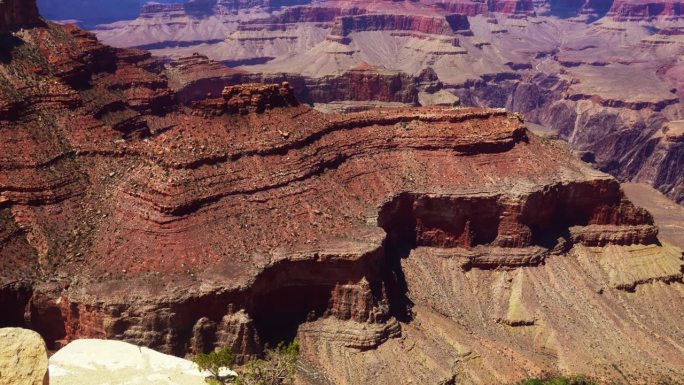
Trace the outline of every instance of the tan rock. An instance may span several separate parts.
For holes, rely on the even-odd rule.
[[[19,328],[1,328],[0,333],[0,385],[49,385],[48,366],[48,358],[45,343],[39,334],[30,330]]]

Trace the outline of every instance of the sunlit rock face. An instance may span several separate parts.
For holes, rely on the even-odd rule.
[[[263,346],[296,337],[302,341],[301,381],[317,385],[323,377],[334,383],[508,383],[542,372],[586,373],[611,381],[627,377],[630,383],[682,382],[681,329],[682,251],[660,241],[652,216],[626,199],[617,181],[579,161],[563,143],[531,134],[522,116],[491,108],[416,107],[382,108],[346,114],[326,114],[298,101],[296,85],[280,81],[232,85],[200,95],[198,67],[219,82],[248,75],[223,69],[202,56],[165,65],[145,51],[108,47],[78,28],[49,24],[15,31],[17,41],[0,64],[0,299],[2,324],[24,325],[39,331],[52,349],[81,338],[120,340],[180,356],[230,345],[240,361],[263,351]],[[370,63],[349,69],[348,79],[369,78],[354,91],[394,89],[374,76]],[[670,124],[663,133],[666,143],[678,143],[679,124]],[[422,72],[420,84],[439,87],[438,72]],[[449,38],[465,39],[470,34],[458,27]],[[403,79],[389,70],[381,79]]]

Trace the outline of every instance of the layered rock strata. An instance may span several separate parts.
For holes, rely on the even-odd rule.
[[[298,102],[291,87],[286,81],[281,84],[243,84],[236,86],[231,86],[224,88],[220,99],[206,99],[193,103],[193,108],[200,111],[205,114],[220,115],[227,113],[234,113],[247,114],[252,111],[262,114],[265,110],[280,107],[297,106]]]
[[[226,81],[194,88],[193,99],[209,94],[217,98],[223,86],[243,82],[290,82],[302,102],[323,104],[325,110],[358,110],[382,103],[429,104],[455,104],[505,108],[525,114],[529,121],[541,125],[567,141],[599,169],[626,181],[649,183],[678,202],[682,202],[681,176],[671,172],[681,164],[680,146],[659,140],[663,124],[683,119],[681,65],[677,58],[684,53],[679,2],[617,1],[468,1],[368,2],[331,0],[274,9],[262,14],[263,5],[256,5],[252,12],[220,23],[221,34],[196,38],[194,29],[175,39],[177,44],[155,47],[154,54],[176,59],[198,53],[253,75],[222,77]],[[104,27],[97,33],[108,42],[130,46],[138,45],[124,39],[134,35],[119,28]],[[142,36],[147,28],[157,31],[158,26],[135,22]],[[202,24],[216,19],[218,14],[193,21]],[[364,107],[359,101],[372,101]],[[427,82],[422,74],[431,74]]]
[[[627,201],[616,180],[581,163],[563,144],[529,133],[520,115],[484,108],[397,108],[343,115],[323,113],[293,101],[291,88],[283,84],[234,86],[221,91],[223,96],[182,104],[169,86],[167,69],[141,51],[109,48],[75,27],[52,26],[19,31],[8,62],[0,62],[3,112],[0,116],[1,303],[12,306],[0,314],[1,323],[26,325],[40,332],[52,349],[83,337],[117,339],[180,356],[230,345],[240,359],[261,353],[264,344],[298,337],[302,342],[302,365],[297,373],[303,383],[386,383],[455,381],[482,384],[514,382],[528,375],[551,371],[582,372],[613,380],[625,377],[632,384],[663,378],[678,382],[684,378],[680,327],[682,276],[681,250],[659,242],[651,214]]]
[[[458,31],[467,31],[469,28],[469,23],[465,16],[454,14],[443,17],[435,18],[418,16],[383,14],[367,14],[369,15],[347,16],[336,18],[336,22],[330,35],[344,37],[354,32],[367,31],[410,31],[428,34],[445,35],[451,35]]]
[[[682,17],[682,3],[678,1],[674,0],[644,1],[627,1],[615,0],[608,12],[607,16],[617,21],[640,21],[657,19],[672,20],[676,20]]]
[[[421,104],[426,105],[438,104],[448,99],[453,106],[457,98],[446,91],[446,98],[440,96],[438,92],[443,86],[434,72],[428,69],[415,76],[410,76],[405,73],[372,66],[364,63],[337,74],[316,78],[286,73],[258,74],[234,70],[224,66],[201,55],[194,55],[174,61],[167,65],[167,73],[170,88],[174,91],[179,103],[189,105],[194,101],[219,98],[226,86],[255,82],[266,83],[278,83],[287,82],[292,85],[294,94],[299,101],[311,104],[331,103],[337,101],[355,101],[366,102],[370,99],[381,102],[393,102],[413,105],[417,105],[422,94],[435,100],[431,103],[424,100]]]

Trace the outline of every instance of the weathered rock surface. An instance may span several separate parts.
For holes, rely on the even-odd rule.
[[[0,371],[0,383],[10,385],[49,385],[48,362],[47,351],[43,340],[39,334],[34,331],[20,328],[0,328]]]
[[[617,21],[640,21],[656,19],[676,20],[682,17],[682,2],[677,0],[664,0],[650,1],[646,0],[632,1],[617,0],[613,2],[607,16]]]
[[[221,98],[200,100],[192,104],[192,108],[203,114],[218,115],[235,113],[246,114],[250,112],[262,113],[269,109],[280,107],[296,106],[299,104],[289,83],[285,82],[281,84],[243,84],[225,87],[221,94]]]
[[[466,16],[456,14],[448,15],[444,17],[431,17],[385,14],[363,14],[352,16],[344,16],[336,18],[331,34],[332,36],[345,37],[354,32],[383,31],[409,31],[428,34],[446,35],[450,35],[460,31],[467,31],[470,27]]]
[[[212,97],[182,104],[168,82],[173,73],[143,51],[109,48],[76,28],[51,25],[15,33],[20,42],[0,64],[3,112],[0,116],[0,262],[0,303],[12,306],[0,315],[3,324],[26,325],[40,332],[55,349],[81,337],[115,339],[179,355],[230,345],[240,358],[260,353],[264,345],[297,336],[302,340],[302,383],[437,383],[445,381],[479,384],[506,383],[546,371],[579,372],[642,385],[660,379],[683,382],[681,313],[682,251],[660,243],[652,216],[626,199],[617,181],[577,160],[564,144],[529,133],[520,115],[488,108],[381,108],[353,114],[326,114],[292,101],[293,89],[282,84],[233,86]],[[192,82],[174,78],[179,90]]]

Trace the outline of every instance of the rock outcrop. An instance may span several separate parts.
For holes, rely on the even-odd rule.
[[[611,380],[648,383],[660,378],[682,383],[681,330],[682,251],[659,241],[652,216],[626,199],[616,180],[581,163],[564,144],[531,134],[521,116],[501,109],[430,107],[379,108],[352,114],[325,114],[295,101],[288,85],[232,85],[219,95],[182,104],[168,80],[178,75],[142,51],[107,47],[77,28],[53,25],[16,32],[18,43],[1,62],[0,172],[0,303],[12,306],[0,314],[2,322],[35,328],[54,349],[80,338],[113,338],[179,356],[229,345],[241,360],[260,353],[265,345],[297,337],[302,341],[302,382],[352,384],[456,381],[475,384],[510,383],[532,374],[554,371],[581,372]],[[177,89],[192,83],[175,77]],[[438,65],[425,82],[441,74]],[[371,31],[383,35],[402,31]]]
[[[168,63],[166,72],[169,79],[169,85],[176,95],[177,100],[183,104],[190,105],[193,101],[218,98],[226,86],[257,82],[262,83],[278,83],[287,82],[292,85],[293,91],[298,100],[305,103],[323,104],[339,101],[354,101],[365,102],[372,100],[383,102],[416,105],[419,101],[421,93],[427,95],[426,100],[435,95],[433,104],[425,100],[423,105],[433,105],[449,99],[451,106],[457,101],[456,97],[445,91],[446,98],[434,93],[443,87],[434,72],[428,69],[415,76],[411,76],[405,73],[372,66],[364,63],[337,74],[330,75],[320,78],[283,73],[265,74],[257,74],[234,70],[224,66],[201,55],[194,55]]]
[[[20,328],[0,328],[0,362],[0,383],[10,385],[49,385],[48,362],[47,351],[43,340],[39,334],[34,331]]]
[[[221,115],[225,113],[236,113],[245,114],[252,112],[262,113],[269,109],[280,107],[298,106],[298,102],[291,87],[286,81],[281,84],[243,84],[235,86],[227,86],[222,92],[221,98],[217,99],[206,99],[193,103],[193,108],[199,112],[206,115]]]
[[[345,37],[354,32],[375,31],[409,31],[428,34],[445,35],[451,35],[459,31],[467,31],[469,28],[469,23],[465,16],[457,14],[448,15],[445,17],[430,17],[403,15],[383,14],[363,14],[355,16],[344,16],[336,18],[334,27],[332,28],[331,35],[336,36]]]
[[[607,16],[617,21],[647,21],[655,19],[672,20],[676,20],[682,17],[683,4],[679,0],[634,1],[615,0],[608,12]]]
[[[196,54],[169,63],[166,71],[169,81],[169,86],[175,93],[177,101],[183,104],[190,104],[192,101],[209,98],[219,98],[225,86],[244,83],[249,78],[249,74],[231,69],[215,61],[210,60],[205,56]]]
[[[488,11],[492,13],[505,15],[514,18],[525,18],[529,16],[536,16],[534,5],[531,0],[500,0],[496,1],[488,1]]]

